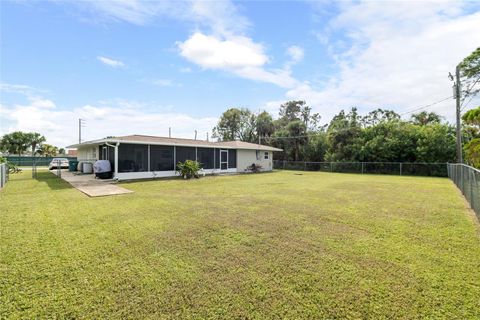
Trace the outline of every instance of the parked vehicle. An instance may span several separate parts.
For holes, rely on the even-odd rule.
[[[68,168],[69,166],[69,160],[65,158],[53,158],[49,165],[49,170],[53,169],[57,169],[60,165],[61,168]]]

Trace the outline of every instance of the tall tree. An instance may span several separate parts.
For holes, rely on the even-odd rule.
[[[289,101],[280,105],[279,114],[279,118],[276,125],[285,126],[290,122],[300,120],[304,123],[306,128],[309,130],[316,130],[317,126],[321,116],[317,113],[312,113],[312,108],[306,105],[306,101],[297,100]]]
[[[57,155],[58,153],[58,148],[55,146],[48,144],[42,144],[42,146],[40,150],[38,152],[44,156],[47,157],[52,157]]]
[[[440,123],[442,121],[442,117],[438,114],[434,112],[432,112],[422,111],[422,112],[414,114],[412,114],[411,119],[411,121],[415,124],[420,125],[424,125]]]
[[[218,138],[221,140],[226,141],[235,140],[239,135],[241,128],[241,110],[237,108],[230,108],[222,114],[218,123],[213,130],[213,136]]]
[[[381,122],[376,125],[367,127],[361,133],[362,139],[360,140],[363,144],[361,150],[360,161],[373,162],[377,161],[382,162],[412,162],[416,161],[416,145],[418,138],[418,126],[404,121],[397,120],[395,121],[387,121]]]
[[[264,138],[272,136],[275,130],[275,129],[272,117],[268,112],[264,111],[257,116],[256,123],[256,130],[257,134],[260,138]],[[264,143],[265,140],[260,141]]]
[[[465,113],[462,118],[463,121],[471,133],[470,141],[467,142],[464,147],[466,159],[468,163],[480,169],[480,106],[470,110]]]
[[[299,120],[295,120],[288,123],[286,128],[288,135],[289,141],[293,147],[294,157],[294,161],[300,160],[299,156],[300,152],[301,145],[305,144],[307,140],[307,129],[306,125],[303,121]]]
[[[32,157],[36,155],[35,154],[37,151],[37,147],[41,145],[42,143],[46,141],[46,138],[42,135],[40,133],[32,132],[26,134],[28,141],[29,144],[31,148]]]
[[[416,161],[421,162],[454,162],[456,155],[456,135],[455,128],[447,124],[436,123],[428,126],[420,126],[418,129],[418,139],[416,145]]]
[[[360,123],[360,118],[356,108],[352,108],[350,112],[347,115],[343,109],[340,113],[334,116],[327,130],[327,140],[329,148],[326,157],[328,161],[357,161],[359,160],[363,143],[361,135],[362,129]]]
[[[377,125],[380,123],[387,121],[392,121],[400,119],[400,115],[392,110],[388,110],[379,108],[370,112],[365,116],[361,118],[361,121],[364,127],[373,126]]]
[[[257,119],[256,115],[246,108],[231,108],[223,113],[213,131],[213,136],[223,141],[239,140],[249,142],[255,142],[258,140],[257,127]]]
[[[480,47],[479,47],[463,60],[460,64],[460,70],[462,78],[462,97],[474,96],[480,92]]]
[[[3,136],[0,142],[1,149],[4,150],[10,154],[16,154],[21,156],[25,152],[26,152],[30,145],[28,134],[20,131],[17,131],[10,133]]]

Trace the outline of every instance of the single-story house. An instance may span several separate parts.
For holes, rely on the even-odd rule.
[[[176,175],[176,164],[188,159],[200,162],[205,174],[224,173],[235,173],[244,172],[253,164],[261,166],[263,171],[271,171],[273,167],[273,152],[283,150],[268,146],[240,141],[214,142],[199,140],[139,135],[126,136],[107,138],[85,142],[68,146],[68,148],[77,148],[77,157],[79,161],[110,160],[114,179],[122,180],[163,177],[171,177]]]

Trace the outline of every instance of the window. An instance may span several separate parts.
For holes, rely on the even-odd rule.
[[[118,172],[141,172],[148,171],[148,145],[124,144],[120,144],[118,151]]]
[[[197,160],[200,164],[203,169],[213,169],[214,167],[214,149],[212,148],[197,148]]]
[[[196,151],[195,147],[176,147],[176,162],[184,162],[187,160],[196,160]]]
[[[229,149],[228,152],[228,167],[231,168],[236,168],[236,151],[238,150],[233,149]]]
[[[269,154],[270,153],[266,152],[264,154],[264,159],[268,159],[267,160],[269,159]]]
[[[220,149],[213,149],[215,150],[215,154],[214,158],[215,162],[215,167],[213,168],[218,169],[220,168]]]
[[[174,146],[164,146],[150,145],[150,171],[174,171]]]

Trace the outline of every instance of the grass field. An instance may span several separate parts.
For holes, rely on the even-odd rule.
[[[299,173],[286,171],[267,174],[213,177],[190,181],[174,180],[136,182],[122,184],[136,193],[111,197],[89,198],[47,172],[39,172],[37,181],[27,172],[15,175],[0,194],[1,247],[0,294],[1,318],[36,318],[227,319],[263,319],[267,318],[310,319],[480,319],[480,230],[464,200],[451,182],[442,178],[430,178],[319,173]]]

